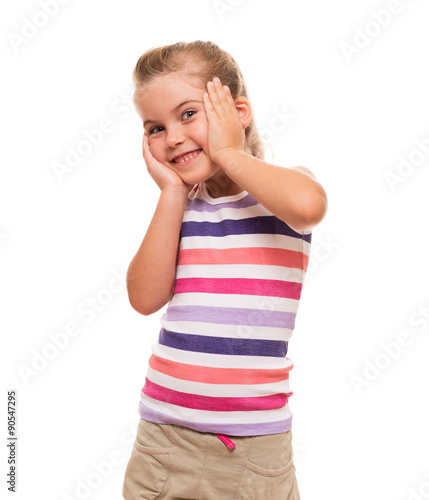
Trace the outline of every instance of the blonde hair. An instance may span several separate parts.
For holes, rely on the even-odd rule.
[[[149,49],[139,59],[133,71],[132,75],[135,87],[134,98],[135,103],[141,89],[148,85],[158,77],[177,71],[182,71],[191,78],[196,78],[202,88],[215,76],[219,77],[223,85],[227,85],[234,100],[239,96],[243,96],[250,102],[242,73],[233,57],[213,42],[197,40],[193,42],[178,42],[174,44]],[[246,144],[253,156],[264,160],[264,149],[262,141],[256,127],[253,115],[245,131]]]

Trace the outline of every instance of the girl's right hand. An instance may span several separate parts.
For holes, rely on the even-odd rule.
[[[175,186],[184,188],[189,193],[193,186],[185,183],[171,168],[158,161],[152,154],[149,147],[148,138],[147,134],[144,132],[142,149],[145,162],[149,173],[162,191],[167,186]]]

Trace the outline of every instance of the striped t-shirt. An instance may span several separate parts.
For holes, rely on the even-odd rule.
[[[178,425],[200,431],[235,436],[277,434],[291,429],[292,417],[288,402],[290,396],[289,373],[294,364],[287,356],[288,343],[293,331],[310,252],[311,230],[304,231],[294,230],[270,212],[245,190],[236,195],[213,198],[209,195],[206,185],[202,183],[189,193],[181,229],[174,293],[162,318],[158,342],[152,346],[152,352],[139,406],[139,416],[152,422]]]

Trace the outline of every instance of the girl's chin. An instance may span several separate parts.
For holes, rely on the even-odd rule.
[[[213,171],[212,169],[202,168],[204,169],[196,169],[192,171],[185,172],[178,169],[174,169],[175,173],[182,179],[182,181],[188,184],[192,184],[192,185],[204,182],[213,177],[217,173],[217,169]]]

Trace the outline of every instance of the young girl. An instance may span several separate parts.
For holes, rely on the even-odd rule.
[[[158,499],[243,500],[300,500],[292,451],[289,373],[294,364],[286,355],[293,330],[310,251],[311,230],[325,215],[327,204],[325,192],[310,170],[303,167],[284,168],[263,162],[263,148],[256,129],[243,77],[234,59],[212,42],[195,41],[151,49],[141,56],[134,70],[135,104],[143,123],[143,156],[150,174],[160,189],[159,201],[143,241],[128,269],[127,288],[131,306],[143,315],[150,315],[168,303],[157,343],[153,345],[139,407],[140,418],[135,442],[125,475],[123,495],[126,500]]]

